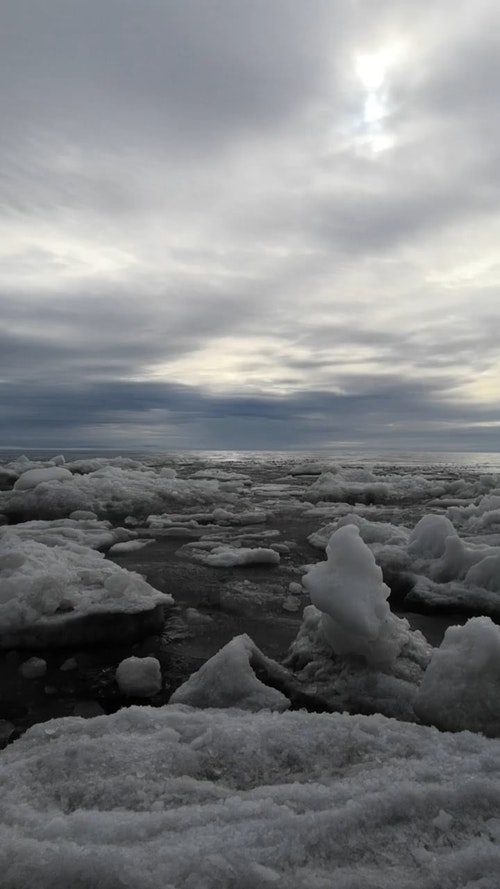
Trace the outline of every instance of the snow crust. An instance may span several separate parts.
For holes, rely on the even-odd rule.
[[[193,710],[182,705],[160,708],[130,707],[115,714],[86,720],[74,717],[39,724],[3,752],[1,761],[0,832],[0,863],[3,889],[69,889],[116,889],[120,887],[195,889],[261,889],[271,885],[281,889],[397,889],[497,889],[500,870],[500,743],[471,733],[453,735],[384,718],[294,712],[249,714],[236,710]]]

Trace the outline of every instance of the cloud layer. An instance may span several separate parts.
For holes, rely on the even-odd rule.
[[[20,0],[4,12],[0,40],[2,134],[0,138],[0,393],[4,446],[309,447],[339,442],[494,450],[500,414],[498,338],[499,130],[496,90],[500,74],[500,12],[491,0],[420,5],[378,0],[310,0],[188,2],[67,0]]]

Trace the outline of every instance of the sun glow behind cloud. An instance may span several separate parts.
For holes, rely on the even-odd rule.
[[[361,85],[364,96],[363,107],[361,115],[363,124],[362,129],[362,140],[375,153],[389,149],[394,146],[394,136],[388,131],[387,122],[391,110],[390,97],[390,76],[395,67],[404,61],[405,53],[405,46],[403,42],[399,41],[387,45],[374,52],[356,54],[354,58],[354,67],[356,79]]]

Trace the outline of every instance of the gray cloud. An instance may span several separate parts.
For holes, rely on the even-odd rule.
[[[213,446],[311,444],[335,437],[442,441],[450,424],[471,445],[486,441],[498,417],[497,280],[499,133],[496,92],[500,54],[500,15],[492,0],[471,4],[444,0],[427,8],[385,0],[347,2],[280,0],[235,4],[229,0],[180,3],[78,0],[22,0],[3,11],[0,44],[2,132],[0,142],[0,378],[5,441],[82,441],[160,440],[166,429],[177,443]],[[355,71],[361,54],[371,54],[372,84],[362,81]],[[391,46],[402,50],[391,62]]]

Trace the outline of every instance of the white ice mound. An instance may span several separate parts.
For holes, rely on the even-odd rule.
[[[375,716],[197,710],[180,707],[131,707],[92,719],[74,717],[38,724],[2,752],[2,792],[0,796],[0,864],[3,889],[114,889],[130,887],[137,889],[266,889],[382,889],[497,889],[500,870],[500,742],[467,733],[452,735]]]
[[[459,731],[463,730],[478,731],[492,737],[499,737],[500,730],[500,628],[487,617],[472,618],[463,626],[449,627],[439,648],[435,650],[423,678],[414,706],[417,713],[421,718],[447,731]]]
[[[446,540],[451,537],[455,538],[458,537],[457,532],[449,519],[441,515],[427,514],[417,524],[411,533],[409,539],[409,545],[408,549],[411,554],[420,558],[435,559],[442,557],[445,551]]]
[[[181,686],[174,692],[170,699],[171,704],[187,704],[200,708],[215,707],[221,708],[234,707],[245,710],[256,711],[266,709],[281,711],[285,710],[290,706],[290,702],[286,696],[276,689],[268,686],[259,680],[254,671],[254,666],[268,675],[278,676],[287,672],[277,664],[263,655],[250,638],[246,634],[236,637],[209,660]]]
[[[361,538],[357,526],[349,524],[342,527],[333,533],[326,548],[327,560],[312,567],[303,579],[303,584],[310,594],[312,603],[322,612],[322,630],[333,651],[339,655],[354,654],[363,656],[369,664],[391,663],[396,659],[407,636],[407,623],[392,615],[387,599],[391,592],[382,579],[382,572],[371,551]]]
[[[161,691],[162,683],[161,668],[158,659],[153,657],[138,657],[132,656],[121,661],[116,670],[116,681],[122,694],[134,697],[150,697]]]
[[[89,548],[81,546],[77,550],[59,546],[47,546],[37,541],[19,538],[13,531],[0,539],[0,647],[24,646],[65,645],[80,641],[98,641],[117,634],[134,635],[133,624],[127,629],[118,617],[129,616],[134,621],[143,613],[152,614],[158,607],[173,603],[172,597],[153,588],[139,575],[125,570]]]
[[[55,466],[49,467],[30,469],[22,473],[14,485],[14,491],[24,491],[36,488],[37,485],[48,482],[62,482],[74,479],[72,473],[67,469],[62,467]]]

